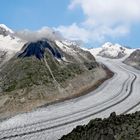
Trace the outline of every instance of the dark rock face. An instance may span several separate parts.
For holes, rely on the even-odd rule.
[[[48,40],[40,40],[42,41],[33,42],[25,44],[23,48],[25,48],[23,52],[17,56],[19,57],[23,57],[23,58],[25,57],[29,57],[34,56],[39,59],[42,59],[44,57],[45,49],[47,49],[51,52],[54,57],[60,59],[62,58],[62,54],[60,52],[57,48],[53,48],[47,41]]]
[[[103,119],[95,119],[90,121],[87,125],[81,126],[77,126],[72,132],[67,135],[62,137],[60,140],[140,140],[140,112],[137,112],[133,114],[121,115],[117,116],[116,113],[112,113],[109,118]]]
[[[110,134],[104,135],[106,134],[96,134],[93,138],[93,140],[115,140],[114,136]]]

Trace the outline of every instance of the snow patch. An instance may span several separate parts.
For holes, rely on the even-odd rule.
[[[23,44],[20,40],[21,39],[16,38],[12,39],[9,35],[4,37],[5,36],[0,35],[0,50],[11,51],[19,51],[21,49],[21,45],[20,44],[24,45]]]
[[[56,40],[55,42],[57,46],[65,52],[71,54],[77,53],[73,50],[73,49],[69,47],[71,45],[69,44],[68,43]],[[67,44],[67,45],[66,46],[66,44]]]

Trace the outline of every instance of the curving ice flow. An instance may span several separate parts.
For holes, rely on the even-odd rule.
[[[69,133],[72,129],[78,125],[82,125],[88,123],[91,119],[99,117],[108,117],[110,113],[114,111],[118,114],[124,113],[123,114],[139,110],[140,102],[140,98],[139,94],[140,90],[140,71],[137,70],[118,61],[109,59],[98,58],[98,61],[103,63],[115,73],[114,77],[107,81],[102,84],[99,88],[92,92],[84,96],[74,99],[53,105],[45,107],[29,113],[18,115],[8,120],[4,121],[0,123],[0,140],[4,140],[8,139],[15,140],[55,140],[59,139],[63,135]]]

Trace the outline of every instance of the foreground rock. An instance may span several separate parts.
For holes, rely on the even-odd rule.
[[[90,121],[87,125],[83,126],[77,126],[72,132],[67,135],[62,137],[61,140],[140,140],[140,112],[137,112],[133,114],[122,115],[116,116],[115,112],[111,114],[109,118],[105,119],[95,119]]]

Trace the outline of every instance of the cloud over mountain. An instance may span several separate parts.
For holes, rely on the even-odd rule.
[[[43,38],[46,38],[50,40],[60,39],[61,40],[63,38],[61,34],[57,31],[56,31],[51,28],[47,27],[45,27],[41,28],[41,29],[36,31],[24,30],[16,32],[16,35],[24,40],[29,41],[34,41],[39,40]]]

